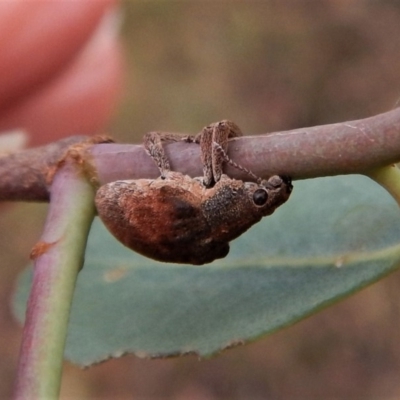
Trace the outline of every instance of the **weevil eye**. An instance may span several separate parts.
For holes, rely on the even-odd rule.
[[[256,206],[264,206],[267,202],[268,198],[268,194],[266,190],[264,189],[258,189],[254,192],[253,197],[253,201]]]

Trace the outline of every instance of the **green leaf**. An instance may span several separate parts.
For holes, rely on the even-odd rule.
[[[89,241],[85,266],[79,277],[73,305],[65,357],[76,363],[86,365],[128,352],[143,356],[166,356],[192,352],[207,356],[236,343],[251,340],[289,325],[377,280],[395,269],[400,262],[400,214],[394,200],[379,186],[367,178],[360,176],[348,176],[296,182],[291,199],[272,216],[267,218],[231,244],[231,252],[227,258],[206,266],[187,266],[158,263],[140,256],[123,247],[108,234],[98,221],[94,224]],[[29,273],[22,276],[16,295],[16,311],[22,316],[30,278]]]

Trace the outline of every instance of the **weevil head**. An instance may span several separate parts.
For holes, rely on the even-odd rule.
[[[203,213],[207,221],[213,232],[214,237],[221,241],[229,241],[235,239],[265,216],[270,215],[280,206],[287,201],[292,190],[292,186],[290,178],[278,176],[274,176],[265,181],[259,183],[247,182],[231,179],[224,174],[220,181],[212,188],[206,190],[206,195],[201,205]]]
[[[262,180],[261,183],[245,182],[244,185],[249,201],[252,203],[254,212],[262,214],[262,216],[266,216],[272,214],[274,210],[287,201],[293,189],[292,183],[290,178],[286,176],[281,176],[275,175],[266,180]]]

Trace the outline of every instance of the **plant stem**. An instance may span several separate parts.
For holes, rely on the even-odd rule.
[[[362,173],[400,161],[400,107],[392,111],[361,120],[304,128],[255,136],[246,136],[233,139],[229,141],[228,155],[233,161],[249,169],[258,177],[267,177],[277,174],[290,176],[293,180],[337,175]],[[122,179],[156,178],[160,174],[154,163],[141,146],[110,144],[100,144],[91,147],[88,151],[92,157],[93,169],[97,171],[99,184]],[[193,177],[202,175],[199,145],[194,144],[178,142],[165,145],[165,153],[171,164],[171,169]],[[225,171],[230,177],[245,180],[252,180],[247,174],[227,165]]]
[[[255,136],[248,136],[232,139],[229,143],[228,155],[235,162],[249,169],[258,177],[268,177],[275,174],[289,175],[293,180],[336,175],[362,173],[400,161],[400,107],[391,111],[361,120],[298,129]],[[0,157],[0,201],[48,201],[50,183],[48,177],[49,168],[55,167],[70,143],[79,143],[79,138],[68,138],[37,149],[31,149],[11,155]],[[101,144],[95,140],[78,150],[79,156],[93,174],[89,174],[92,179],[97,180],[99,185],[121,179],[158,178],[159,170],[141,145]],[[191,143],[178,142],[165,145],[166,155],[170,161],[172,170],[194,177],[202,175],[199,145]],[[226,172],[230,177],[245,180],[252,180],[247,174],[227,165]]]
[[[83,264],[85,247],[92,220],[95,214],[94,205],[94,190],[74,160],[67,159],[63,167],[59,169],[54,178],[51,190],[51,203],[43,234],[40,241],[32,251],[32,256],[35,260],[33,282],[28,304],[18,367],[15,395],[15,399],[57,399],[60,388],[63,358],[69,315],[77,276]]]
[[[400,207],[400,169],[395,165],[391,165],[385,167],[379,168],[372,170],[365,174],[387,190],[392,196]]]
[[[58,162],[74,144],[83,143],[88,139],[84,136],[72,136],[44,146],[25,150],[0,157],[0,200],[15,201],[48,201],[50,194],[50,186],[49,173],[53,169],[54,173]]]

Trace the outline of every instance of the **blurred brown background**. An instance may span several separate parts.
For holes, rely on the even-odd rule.
[[[320,1],[158,1],[125,1],[122,31],[126,51],[128,78],[124,103],[109,130],[118,140],[130,142],[140,141],[145,132],[155,129],[196,133],[205,125],[224,118],[232,119],[247,133],[259,133],[361,118],[389,110],[400,104],[400,1],[383,1],[377,2],[344,0]],[[345,301],[278,333],[252,344],[230,350],[211,360],[199,360],[194,356],[165,360],[143,360],[130,356],[108,362],[85,371],[66,363],[62,394],[63,398],[86,399],[92,398],[117,399],[290,399],[400,399],[399,291],[400,275],[396,273]],[[9,301],[17,273],[27,264],[30,248],[40,235],[45,209],[43,205],[19,205],[0,215],[0,264],[0,398],[9,398],[14,377],[21,330],[9,312]]]

